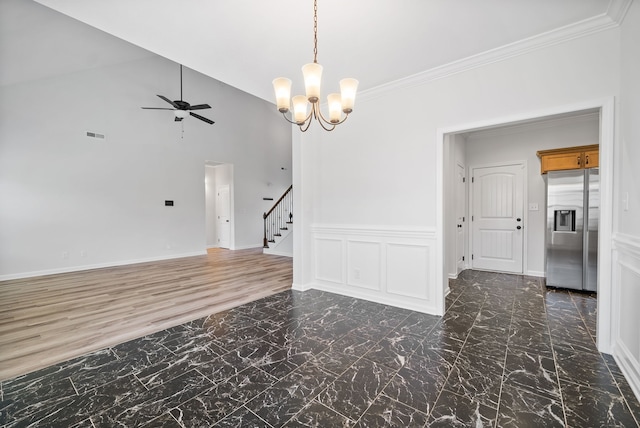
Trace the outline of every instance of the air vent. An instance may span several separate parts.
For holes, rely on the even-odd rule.
[[[87,131],[86,134],[87,137],[102,140],[106,140],[106,136],[107,135],[98,133]]]

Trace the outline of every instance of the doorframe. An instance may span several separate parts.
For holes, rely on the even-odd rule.
[[[462,245],[463,263],[462,270],[460,270],[456,259],[456,279],[462,271],[466,269],[466,267],[470,265],[469,250],[470,239],[469,236],[469,206],[469,182],[467,178],[469,175],[469,169],[467,165],[464,165],[456,159],[454,159],[454,163],[457,170],[458,167],[462,168],[464,176],[463,187],[464,194],[462,196],[464,202],[463,213],[463,217],[466,219],[462,223],[463,244]],[[455,254],[457,259],[458,251],[457,244],[458,246],[457,235],[455,242],[456,250]],[[455,191],[456,199],[458,196],[458,190],[456,187]],[[457,207],[455,209],[457,212]]]
[[[443,315],[445,308],[445,291],[448,286],[448,277],[445,271],[445,239],[443,226],[445,217],[444,193],[445,179],[444,151],[450,134],[479,130],[483,128],[499,126],[526,120],[537,119],[559,114],[578,112],[583,110],[598,109],[600,113],[599,140],[600,147],[601,197],[600,236],[598,247],[598,292],[597,347],[600,352],[611,353],[612,347],[612,295],[613,291],[612,260],[614,159],[615,141],[614,133],[615,125],[615,98],[614,96],[567,105],[555,106],[514,115],[501,116],[480,121],[464,123],[453,126],[437,128],[436,135],[436,267],[435,305]]]

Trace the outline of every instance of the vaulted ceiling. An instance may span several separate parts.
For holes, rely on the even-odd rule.
[[[477,55],[543,37],[547,44],[556,35],[567,37],[583,33],[588,29],[614,22],[622,16],[630,0],[318,0],[318,62],[324,66],[323,93],[337,91],[339,78],[356,77],[363,91]],[[53,0],[36,0],[41,4],[131,43],[269,101],[273,99],[271,82],[274,77],[285,76],[294,80],[294,92],[302,92],[301,66],[313,60],[313,5],[312,0]],[[21,32],[21,23],[4,18],[2,36],[9,32],[13,38],[26,39],[39,36]],[[96,53],[95,63],[121,60],[145,53],[123,52],[124,58],[111,58],[108,50]],[[0,56],[8,47],[3,43]],[[5,84],[10,77],[2,76]]]

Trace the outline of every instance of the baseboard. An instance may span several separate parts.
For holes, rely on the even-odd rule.
[[[305,285],[293,283],[292,286],[292,290],[301,291],[307,291],[313,289],[313,287],[309,284],[303,284]]]
[[[617,343],[614,347],[613,352],[613,356],[620,369],[625,377],[638,400],[640,400],[640,368],[635,365],[633,358],[627,348],[622,343]]]
[[[235,246],[230,250],[240,250],[258,248],[263,248],[263,243],[258,243],[256,244],[245,245],[239,246]]]
[[[337,286],[315,282],[308,287],[318,290],[346,296],[370,301],[382,304],[401,308],[423,313],[435,315],[440,315],[437,310],[438,309],[431,306],[425,306],[422,302],[415,303],[415,302],[402,299],[394,299],[392,295],[374,295],[351,288],[344,288]]]
[[[281,256],[289,257],[293,257],[293,254],[291,253],[283,252],[275,250],[267,250],[269,251],[264,251],[264,254],[274,255]]]
[[[525,275],[535,277],[544,277],[546,276],[545,272],[541,271],[534,271],[530,270],[526,272]]]
[[[35,277],[49,275],[83,271],[97,269],[121,266],[158,261],[205,255],[207,254],[206,251],[199,251],[195,252],[185,253],[164,256],[136,259],[87,265],[69,267],[36,271],[17,273],[18,274],[0,275],[0,281]]]

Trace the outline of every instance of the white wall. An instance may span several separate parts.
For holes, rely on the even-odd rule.
[[[436,160],[438,130],[505,117],[511,117],[614,96],[619,93],[619,29],[615,28],[521,54],[514,57],[437,79],[404,87],[398,82],[390,90],[361,95],[348,122],[332,133],[303,134],[301,143],[307,146],[294,160],[307,175],[295,178],[294,185],[313,195],[313,205],[301,228],[310,231],[300,249],[314,254],[307,265],[293,265],[304,270],[295,276],[297,280],[308,278],[308,283],[299,285],[303,287],[324,287],[314,272],[317,266],[324,263],[314,251],[314,231],[337,224],[344,226],[347,231],[366,227],[373,241],[382,242],[389,230],[399,229],[409,234],[426,230],[435,231],[436,238],[442,225],[435,223],[438,216]],[[418,300],[407,297],[406,301],[435,313],[442,312],[442,303],[433,299],[440,285],[430,281],[429,275],[408,279],[417,292],[428,289],[428,299]],[[429,258],[421,262],[424,269],[445,269]],[[337,288],[346,294],[353,289],[343,281]],[[429,253],[429,257],[437,257],[437,249]],[[381,264],[378,269],[390,269]],[[382,297],[388,291],[381,289]],[[422,243],[429,247],[431,241]]]
[[[622,25],[621,44],[621,93],[619,105],[619,152],[616,177],[617,187],[614,209],[615,216],[614,253],[613,263],[614,279],[613,312],[615,316],[613,332],[614,354],[636,394],[640,399],[640,312],[637,307],[640,302],[640,216],[640,123],[638,119],[640,115],[640,51],[637,44],[640,39],[640,5],[637,1],[632,4]]]
[[[199,112],[217,123],[209,125],[190,117],[181,124],[174,121],[171,111],[142,110],[140,106],[161,107],[167,105],[154,94],[162,94],[174,99],[179,98],[179,69],[177,64],[156,56],[144,59],[0,87],[0,279],[204,253],[206,247],[204,167],[206,160],[234,163],[235,181],[235,247],[262,246],[263,196],[281,193],[291,184],[291,127],[279,117],[273,105],[190,70],[184,71],[184,98],[191,103],[209,103],[213,108]],[[106,134],[106,141],[89,140],[85,135],[87,130]],[[86,51],[79,50],[74,54],[90,56],[101,50],[99,44]],[[71,19],[50,10],[51,19]],[[176,206],[164,207],[166,199],[174,200]]]
[[[469,169],[494,163],[516,161],[525,161],[527,175],[526,179],[528,200],[524,201],[526,214],[524,220],[526,239],[526,259],[524,264],[525,274],[544,277],[545,269],[546,197],[546,182],[540,172],[540,162],[535,153],[539,150],[586,145],[599,144],[599,115],[593,113],[581,116],[561,119],[553,119],[540,123],[506,127],[484,131],[472,132],[466,135],[466,152]],[[528,209],[530,203],[538,203],[538,211]]]

